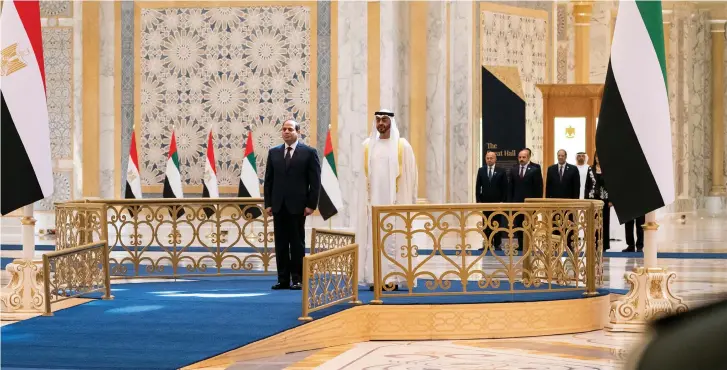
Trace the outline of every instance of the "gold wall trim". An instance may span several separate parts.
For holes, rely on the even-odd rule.
[[[286,353],[324,348],[376,340],[443,340],[509,338],[576,333],[602,329],[607,322],[610,299],[609,294],[598,297],[552,301],[476,304],[422,305],[369,305],[354,307],[320,319],[183,368],[192,369],[219,368],[232,365],[236,362],[257,358],[282,355]]]
[[[331,109],[330,118],[330,125],[331,137],[335,158],[339,158],[338,153],[338,1],[332,1],[330,4],[330,75],[330,105]],[[325,141],[325,138],[320,139]]]
[[[368,94],[368,113],[371,114],[380,107],[380,2],[367,2],[367,50],[368,78],[367,82]],[[371,130],[371,126],[368,121],[364,123],[367,127],[367,133],[370,134]]]
[[[124,197],[122,190],[125,186],[121,182],[121,173],[127,169],[121,169],[121,133],[122,129],[121,114],[122,74],[121,51],[121,21],[121,2],[119,1],[114,3],[114,36],[115,40],[114,51],[114,121],[115,131],[114,154],[115,182],[114,187],[118,186],[118,192],[114,196],[120,198]]]
[[[83,171],[82,196],[87,197],[98,197],[100,193],[99,183],[100,153],[99,141],[100,129],[100,111],[98,101],[100,86],[99,76],[100,60],[100,36],[99,32],[100,2],[89,1],[82,3],[82,30],[95,30],[94,32],[82,32],[82,58],[83,62],[82,83],[82,100],[83,143]]]
[[[134,1],[134,121],[134,130],[141,129],[141,108],[140,104],[141,90],[141,41],[141,9],[187,8],[242,7],[298,6],[307,7],[310,12],[310,46],[311,50],[310,67],[310,98],[309,107],[310,121],[308,141],[308,145],[315,147],[317,142],[317,78],[318,74],[317,47],[317,1],[179,1]],[[163,189],[163,184],[156,185],[142,185],[142,193],[161,193]],[[183,185],[183,192],[201,192],[202,184],[197,185]],[[230,185],[228,186],[220,186],[220,192],[237,193],[237,186]],[[331,44],[331,57],[332,61],[337,58],[337,44]],[[139,149],[140,141],[139,132],[137,132],[137,153],[142,157],[143,153]],[[117,143],[121,144],[121,133],[118,129],[115,134]],[[331,90],[331,96],[338,95],[332,81]],[[116,64],[120,66],[120,51],[118,52]],[[120,166],[120,156],[115,164],[115,166]],[[120,111],[120,101],[117,105]],[[141,157],[139,162],[144,162]],[[120,174],[117,182],[120,182]]]
[[[418,180],[417,198],[424,200],[427,196],[426,176],[427,158],[426,124],[427,120],[426,108],[427,102],[427,23],[429,2],[419,1],[408,2],[409,10],[409,31],[410,35],[409,66],[410,70],[409,123],[409,132],[417,166],[420,169],[417,174]]]

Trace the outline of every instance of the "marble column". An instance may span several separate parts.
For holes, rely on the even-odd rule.
[[[473,91],[474,85],[472,81],[476,81],[473,59],[476,45],[475,34],[473,29],[475,16],[472,2],[454,1],[450,3],[449,34],[449,45],[448,50],[450,61],[449,68],[448,120],[450,124],[448,130],[449,136],[448,145],[449,167],[447,173],[448,188],[447,201],[455,203],[466,203],[471,201],[470,195],[474,186],[471,168],[472,164],[472,143],[471,136],[474,119],[474,103]]]
[[[378,86],[368,86],[367,79],[368,63],[367,52],[368,6],[366,2],[348,1],[340,1],[338,5],[338,56],[338,72],[337,78],[338,86],[338,120],[337,133],[338,137],[337,168],[344,206],[341,217],[334,217],[334,222],[340,224],[334,226],[351,226],[357,185],[364,178],[362,164],[363,160],[361,146],[366,137],[371,121],[369,112],[380,107],[368,107],[367,98],[367,88],[378,88]]]
[[[427,162],[426,135],[427,74],[427,22],[423,21],[428,17],[429,2],[414,1],[407,2],[409,21],[409,87],[409,118],[408,127],[409,139],[414,152],[418,171],[418,184],[417,193],[418,203],[427,202],[426,164]]]
[[[98,101],[100,118],[99,125],[99,196],[104,199],[121,198],[121,194],[117,191],[120,184],[116,183],[115,179],[116,161],[116,145],[121,145],[115,142],[115,111],[114,107],[115,97],[114,51],[115,19],[115,2],[101,2],[99,11],[100,21],[100,28],[99,32],[100,44],[99,89]]]
[[[430,2],[428,7],[427,22],[427,30],[426,71],[427,75],[426,96],[426,127],[425,131],[426,149],[426,167],[418,170],[426,172],[426,198],[430,203],[439,204],[446,202],[446,186],[447,178],[446,174],[447,144],[447,104],[448,60],[447,47],[448,43],[447,32],[449,4],[445,2]]]
[[[590,39],[589,58],[590,67],[589,68],[589,83],[597,83],[601,84],[605,82],[610,55],[611,39],[611,11],[614,5],[611,1],[599,1],[594,4],[592,8],[592,14],[589,35]]]
[[[575,73],[576,83],[580,83],[585,84],[590,82],[590,27],[593,5],[590,1],[578,1],[574,4],[575,26]]]
[[[372,109],[386,108],[391,109],[396,113],[396,121],[402,137],[410,139],[409,132],[410,121],[409,112],[409,92],[410,88],[409,79],[409,9],[406,2],[387,0],[380,2],[380,106]]]
[[[711,38],[712,102],[712,182],[710,192],[710,196],[720,196],[725,195],[724,160],[724,148],[725,144],[724,137],[724,59],[725,37],[725,20],[711,20]]]

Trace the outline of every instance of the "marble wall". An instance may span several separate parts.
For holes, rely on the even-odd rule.
[[[600,1],[594,2],[593,6],[590,30],[590,64],[589,83],[604,83],[606,76],[610,54],[611,34],[611,9],[617,6],[614,2],[610,1]]]
[[[526,146],[532,149],[534,162],[538,163],[542,161],[543,117],[542,96],[535,84],[548,83],[548,66],[547,62],[549,42],[546,37],[549,25],[547,18],[537,18],[484,10],[481,14],[481,35],[480,48],[482,65],[493,66],[518,66],[526,102]]]

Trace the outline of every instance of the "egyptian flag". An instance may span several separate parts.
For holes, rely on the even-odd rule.
[[[324,154],[324,158],[321,175],[321,190],[319,200],[319,211],[323,219],[326,220],[335,215],[343,208],[343,204],[339,181],[338,181],[332,143],[330,129],[327,136]]]
[[[0,179],[0,214],[5,215],[17,209],[52,195],[54,190],[52,172],[49,124],[46,98],[44,65],[39,6],[39,1],[19,1],[5,0],[3,4],[0,19],[2,65],[0,83],[1,114],[0,119]]]
[[[166,168],[163,192],[163,198],[183,198],[183,194],[179,159],[174,131],[172,129],[171,139],[167,163],[166,164]],[[181,207],[177,213],[177,218],[180,218],[184,214],[184,210]]]
[[[245,155],[242,162],[240,179],[237,197],[248,198],[260,198],[259,178],[257,173],[256,164],[256,159],[253,145],[252,132],[250,132],[247,138],[247,142],[245,148]],[[259,217],[262,213],[261,209],[253,206],[247,206],[249,207],[246,211],[246,217],[255,218]],[[244,208],[245,204],[239,207]]]
[[[619,4],[612,45],[596,136],[596,148],[610,200],[613,204],[621,224],[674,202],[675,195],[671,146],[670,113],[668,104],[666,70],[661,1],[645,1],[623,0]]]
[[[207,158],[205,162],[205,168],[203,182],[203,198],[219,198],[219,192],[216,171],[215,158],[214,151],[212,130],[211,129],[208,135],[207,150]],[[205,207],[204,211],[209,219],[215,212],[214,208],[209,207]]]
[[[140,175],[138,167],[138,157],[136,148],[135,133],[136,132],[132,131],[131,141],[129,153],[129,157],[127,167],[126,185],[125,192],[125,199],[142,199]],[[132,206],[129,209],[130,216],[134,217],[140,207],[136,206]]]

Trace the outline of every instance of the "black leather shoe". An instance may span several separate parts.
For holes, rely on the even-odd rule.
[[[293,283],[290,287],[289,289],[292,290],[302,290],[302,284],[300,283]]]
[[[635,248],[632,246],[631,246],[627,247],[628,248],[622,250],[622,252],[636,252]]]
[[[278,284],[273,285],[271,289],[274,290],[281,290],[290,289],[290,285],[288,284],[276,283]]]

